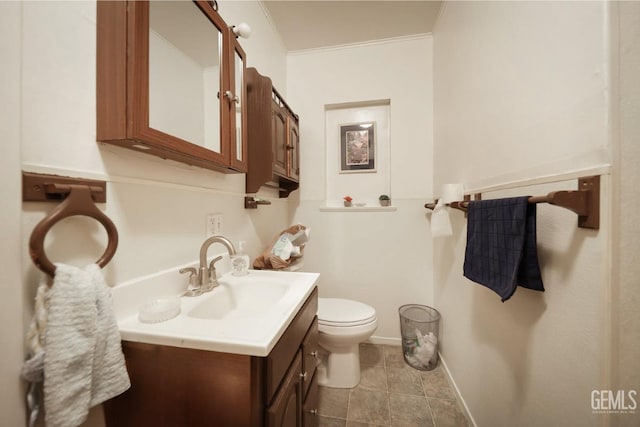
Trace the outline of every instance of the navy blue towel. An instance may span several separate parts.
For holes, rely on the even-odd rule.
[[[513,295],[518,285],[535,290],[544,291],[538,260],[536,240],[536,204],[528,204],[528,196],[502,199],[477,201],[470,201],[468,208],[468,218],[467,241],[464,265],[464,276],[495,291],[505,302]]]

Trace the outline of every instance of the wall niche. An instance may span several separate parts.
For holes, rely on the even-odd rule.
[[[325,207],[330,209],[344,207],[343,198],[348,195],[353,198],[352,207],[356,209],[380,208],[378,198],[381,194],[390,195],[390,99],[325,105],[326,184],[325,189]]]

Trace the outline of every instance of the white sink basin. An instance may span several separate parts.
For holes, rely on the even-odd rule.
[[[112,287],[114,307],[122,340],[129,341],[258,356],[268,355],[315,287],[319,274],[315,273],[260,271],[251,270],[248,276],[237,277],[227,274],[219,278],[220,285],[211,291],[196,297],[181,297],[181,313],[172,319],[158,323],[142,323],[138,318],[139,307],[157,298],[182,294],[187,289],[186,277],[177,272],[183,265],[149,276]]]
[[[190,317],[202,319],[235,319],[258,318],[277,305],[285,296],[289,286],[286,281],[279,279],[261,278],[257,280],[248,276],[246,281],[242,279],[230,280],[219,280],[220,285],[204,295],[197,297],[198,303],[185,314]]]

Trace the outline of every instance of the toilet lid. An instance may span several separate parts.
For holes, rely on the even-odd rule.
[[[328,298],[318,298],[318,323],[329,326],[342,326],[342,327],[363,325],[374,321],[376,317],[375,309],[370,306],[360,302],[346,299]]]

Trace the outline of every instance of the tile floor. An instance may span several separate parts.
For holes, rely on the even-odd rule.
[[[459,403],[441,368],[441,362],[433,371],[421,371],[413,369],[404,362],[401,346],[379,345],[365,343],[360,345],[361,381],[357,387],[350,389],[319,388],[319,427],[355,427],[378,426],[405,427],[467,427],[468,423],[460,408]]]

